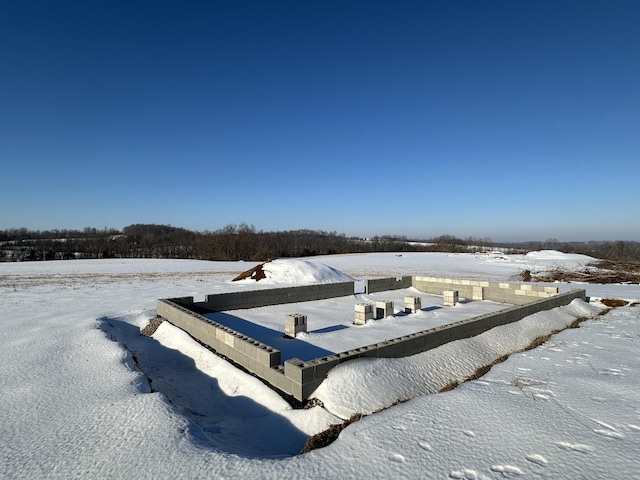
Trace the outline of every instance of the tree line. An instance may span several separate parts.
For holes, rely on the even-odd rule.
[[[552,249],[568,253],[580,253],[603,259],[613,260],[640,261],[640,242],[623,241],[560,242],[554,238],[541,241],[496,244],[489,238],[468,237],[464,240],[448,234],[417,241],[410,241],[404,236],[375,236],[371,238],[349,237],[342,233],[303,229],[286,231],[258,231],[254,226],[243,223],[238,225],[231,224],[214,231],[194,231],[169,225],[147,224],[132,224],[120,230],[106,227],[102,229],[87,227],[81,230],[29,230],[25,228],[0,230],[0,261],[23,261],[94,258],[163,258],[238,261],[262,261],[282,257],[298,257],[333,254],[384,252],[430,251],[456,253],[489,251],[495,248],[503,249],[507,253],[524,253],[534,250]]]
[[[23,228],[0,231],[0,259],[7,261],[20,261],[89,258],[163,258],[237,261],[241,260],[264,261],[280,257],[300,257],[317,255],[393,251],[421,251],[422,247],[407,241],[406,237],[384,236],[365,239],[332,232],[305,229],[273,232],[257,231],[254,226],[244,224],[228,225],[218,230],[199,232],[169,225],[145,224],[136,224],[124,227],[121,231],[109,228],[101,229],[31,231]]]
[[[605,260],[629,262],[640,262],[640,242],[619,240],[611,241],[580,241],[562,242],[553,238],[543,241],[534,241],[504,244],[504,246],[525,251],[550,250],[556,250],[565,253],[575,253],[587,255],[596,258]]]

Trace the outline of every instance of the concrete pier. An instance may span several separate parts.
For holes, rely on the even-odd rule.
[[[373,305],[365,303],[355,304],[355,319],[354,321],[355,325],[365,325],[367,320],[373,320]]]
[[[375,314],[375,319],[380,319],[395,315],[394,314],[394,306],[392,301],[381,300],[383,301],[376,301],[375,308],[376,309]]]
[[[421,307],[421,298],[416,296],[405,296],[404,299],[404,307],[405,313],[410,314],[416,313],[416,312],[420,311]]]
[[[303,332],[306,333],[307,331],[307,316],[300,314],[290,314],[285,317],[285,336],[293,338],[299,333]]]

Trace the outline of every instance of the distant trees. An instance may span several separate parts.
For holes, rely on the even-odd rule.
[[[0,230],[0,261],[23,261],[86,258],[176,258],[237,261],[242,260],[263,261],[280,257],[300,257],[316,255],[377,252],[430,251],[454,253],[484,251],[495,247],[491,239],[469,237],[464,240],[448,234],[413,243],[403,236],[375,236],[369,239],[345,236],[334,231],[310,230],[306,229],[270,232],[259,231],[252,225],[242,223],[238,225],[230,224],[214,231],[196,232],[169,225],[145,224],[135,224],[125,227],[120,231],[109,228],[98,229],[87,227],[82,230],[60,230],[32,231],[24,228]],[[560,242],[555,239],[548,239],[543,242],[502,243],[499,248],[507,248],[512,252],[522,252],[551,248],[569,253],[580,253],[607,260],[640,260],[640,242],[618,240],[614,242]]]
[[[248,260],[263,261],[279,257],[297,257],[327,254],[379,251],[397,251],[418,250],[422,248],[409,244],[404,237],[378,237],[376,242],[355,237],[348,238],[343,234],[305,229],[301,230],[270,232],[257,231],[254,226],[243,223],[239,225],[230,224],[216,231],[196,232],[170,225],[142,224],[129,225],[121,231],[110,229],[97,230],[88,227],[83,230],[30,231],[26,229],[0,230],[1,261],[19,261],[82,258],[178,258],[220,260]]]
[[[640,242],[634,241],[624,241],[620,240],[612,241],[561,242],[555,239],[548,239],[543,242],[528,242],[512,243],[502,244],[508,247],[524,251],[547,249],[557,250],[566,253],[577,253],[591,256],[595,258],[618,261],[640,261]]]

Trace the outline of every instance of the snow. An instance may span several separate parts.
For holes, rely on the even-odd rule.
[[[413,288],[407,288],[393,291],[357,295],[330,299],[207,314],[206,317],[280,350],[282,361],[295,357],[305,361],[365,346],[484,314],[504,309],[504,304],[489,302],[462,302],[452,308],[442,307],[442,297],[424,294]],[[373,303],[378,300],[394,301],[394,315],[384,319],[368,322],[363,326],[354,325],[354,305],[360,303]],[[294,313],[307,315],[307,333],[299,333],[295,339],[284,338],[284,320],[286,315]],[[404,296],[419,296],[422,301],[422,309],[414,314],[408,315],[404,314]]]
[[[593,258],[586,255],[578,254],[568,254],[553,250],[543,250],[539,251],[528,252],[525,256],[526,258],[535,261],[552,261],[560,265],[575,262],[579,264],[592,262]]]
[[[610,478],[638,478],[640,439],[640,355],[640,306],[621,307],[597,317],[598,299],[606,297],[640,301],[640,285],[583,285],[592,304],[581,302],[528,317],[516,323],[406,359],[362,359],[340,365],[316,391],[326,406],[295,411],[266,385],[207,351],[177,328],[164,323],[150,339],[138,332],[155,313],[156,298],[212,293],[269,286],[231,283],[230,279],[255,263],[154,260],[90,260],[0,264],[0,478],[340,478]],[[593,259],[539,251],[536,255],[402,253],[314,257],[305,259],[301,270],[329,272],[340,272],[357,279],[411,274],[512,281],[526,268],[534,271],[563,266],[581,268]],[[590,317],[577,328],[564,330],[532,350],[514,354],[477,380],[469,381],[446,393],[434,393],[440,386],[465,377],[490,358],[519,349],[535,336],[571,323],[578,316]],[[331,446],[298,456],[306,437],[354,412],[365,413],[406,398],[411,399],[349,425]],[[273,275],[271,285],[297,283],[294,260],[287,260],[286,275]],[[557,284],[562,292],[576,286]]]

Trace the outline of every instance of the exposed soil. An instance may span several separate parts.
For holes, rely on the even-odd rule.
[[[161,317],[157,317],[150,319],[149,323],[144,327],[141,330],[141,334],[147,336],[152,336],[155,332],[157,329],[165,319]]]
[[[301,451],[300,454],[307,453],[315,449],[327,446],[335,441],[339,436],[340,432],[350,424],[360,420],[364,415],[360,414],[356,414],[339,424],[335,424],[331,425],[324,431],[310,437]]]
[[[548,282],[577,282],[594,284],[629,283],[640,283],[640,264],[632,262],[623,262],[601,261],[594,265],[594,268],[585,268],[581,270],[567,270],[559,268],[534,274],[528,270],[521,272],[519,277],[521,281]]]
[[[267,277],[263,269],[264,263],[256,266],[246,271],[241,273],[231,281],[237,281],[249,278],[258,281]]]
[[[619,299],[612,299],[606,298],[601,300],[601,303],[608,307],[614,308],[617,307],[626,306],[629,302]]]

